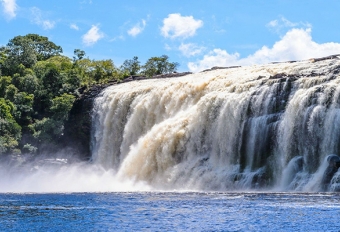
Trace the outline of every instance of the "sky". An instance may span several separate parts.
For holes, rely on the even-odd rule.
[[[123,1],[105,0],[0,0],[0,46],[5,46],[9,40],[17,36],[32,33],[48,37],[53,42],[63,48],[63,54],[72,58],[74,49],[80,49],[86,51],[86,57],[96,60],[112,59],[114,63],[118,67],[126,60],[137,56],[143,65],[151,57],[169,55],[169,62],[179,62],[178,71],[187,71],[196,72],[216,66],[225,66],[263,64],[274,62],[294,60],[302,60],[336,54],[340,54],[340,30],[339,26],[340,18],[340,0],[334,0],[190,0],[173,0],[169,1],[161,0],[129,0]]]

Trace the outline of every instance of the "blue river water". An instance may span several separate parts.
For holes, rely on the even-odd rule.
[[[0,231],[340,231],[340,195],[335,193],[323,194],[315,193],[311,194],[303,193],[248,193],[188,192],[181,193],[169,192],[133,192],[129,193],[93,193],[37,194],[33,193],[27,194],[14,194],[10,193],[0,194]]]

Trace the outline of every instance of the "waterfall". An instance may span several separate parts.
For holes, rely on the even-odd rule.
[[[106,169],[113,171],[118,178],[145,182],[157,189],[231,190],[267,188],[305,190],[317,190],[313,184],[320,180],[325,169],[322,165],[327,154],[339,154],[340,122],[340,88],[339,81],[340,61],[335,58],[317,62],[307,61],[281,63],[213,70],[175,78],[134,81],[108,87],[96,98],[94,105],[92,143],[92,160]]]

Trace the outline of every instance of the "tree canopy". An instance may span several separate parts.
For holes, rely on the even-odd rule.
[[[163,55],[159,57],[152,57],[148,59],[146,63],[142,66],[142,74],[143,74],[149,77],[156,75],[165,74],[171,73],[176,71],[179,64],[175,62],[169,62],[169,58],[167,55]]]
[[[5,57],[2,62],[4,67],[3,68],[4,73],[8,75],[14,72],[18,72],[20,69],[20,65],[22,65],[26,68],[31,68],[35,65],[37,61],[46,60],[53,56],[59,55],[62,51],[61,47],[48,40],[49,38],[35,34],[29,34],[24,36],[17,36],[10,40],[6,46],[1,48],[1,52]]]
[[[125,60],[121,67],[121,70],[129,75],[136,75],[140,72],[141,66],[137,56],[136,56],[132,58],[134,59],[129,60]]]

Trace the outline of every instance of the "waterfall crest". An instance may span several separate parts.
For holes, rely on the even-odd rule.
[[[231,68],[198,73],[182,77],[165,79],[154,79],[124,83],[106,88],[95,101],[93,117],[92,152],[92,160],[106,169],[113,171],[118,178],[145,182],[158,189],[227,190],[270,188],[316,191],[318,187],[314,184],[322,178],[321,174],[325,169],[323,162],[327,154],[339,154],[340,122],[340,61],[335,59],[316,62],[306,61]]]

